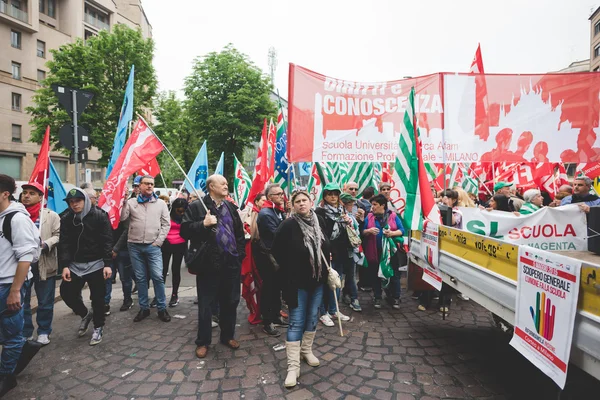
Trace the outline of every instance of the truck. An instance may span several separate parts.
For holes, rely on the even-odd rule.
[[[502,240],[492,238],[445,226],[439,226],[439,269],[444,282],[490,311],[497,326],[505,331],[511,332],[514,323],[517,291],[517,266],[519,245]],[[600,256],[586,251],[565,251],[557,253],[582,261],[578,307],[573,336],[570,362],[600,381]],[[420,250],[421,231],[411,231],[410,262],[424,268],[426,262]]]

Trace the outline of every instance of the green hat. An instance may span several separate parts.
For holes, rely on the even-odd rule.
[[[351,195],[347,193],[342,193],[340,196],[341,201],[345,204],[348,203],[356,201],[357,199]]]
[[[513,183],[503,182],[497,182],[494,186],[494,192],[495,192],[505,187],[509,187],[513,186]]]
[[[330,182],[332,183],[329,183],[324,187],[323,192],[328,192],[326,191],[332,192],[337,191],[339,195],[341,193],[341,189],[339,185],[336,183]]]

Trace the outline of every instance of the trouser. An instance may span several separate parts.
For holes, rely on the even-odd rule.
[[[368,287],[368,284],[369,286],[371,280],[368,273],[368,267],[366,268],[362,266],[357,266],[358,272],[358,276],[359,282],[361,287]]]
[[[357,266],[353,258],[347,258],[339,261],[343,263],[343,270],[345,275],[344,282],[343,294],[348,294],[354,302],[358,298],[358,294],[357,283],[355,279],[356,271]]]
[[[281,303],[281,283],[278,277],[278,273],[267,254],[262,253],[257,245],[253,250],[254,259],[260,275],[262,282],[260,293],[260,310],[264,326],[267,325],[280,317]]]
[[[197,346],[207,346],[211,344],[212,334],[212,310],[216,303],[219,309],[220,342],[225,343],[234,338],[235,330],[237,307],[240,301],[241,279],[241,262],[237,256],[232,256],[227,253],[220,255],[220,268],[216,271],[201,275],[197,275],[196,278],[198,301],[198,327],[197,338],[195,342]]]
[[[2,352],[0,358],[0,376],[11,375],[14,371],[22,350],[25,340],[23,336],[24,314],[23,307],[17,311],[11,311],[7,309],[7,299],[9,295],[12,283],[0,284],[0,344],[2,344]],[[20,291],[21,298],[23,299],[25,295],[26,289],[24,284]]]
[[[43,334],[50,335],[52,331],[52,324],[54,307],[55,291],[56,276],[50,276],[44,281],[40,280],[39,275],[36,268],[33,279],[25,282],[24,284],[26,291],[23,304],[24,320],[23,336],[27,338],[33,335],[34,329],[31,307],[30,303],[31,299],[32,288],[35,289],[38,305],[36,316],[36,320],[38,327],[37,331],[38,335]]]
[[[162,247],[163,273],[163,279],[166,284],[166,279],[169,268],[169,263],[172,255],[173,260],[171,265],[172,277],[172,294],[177,296],[181,278],[181,267],[183,258],[187,248],[187,242],[176,244],[170,244],[166,239]]]
[[[140,309],[145,310],[149,309],[148,289],[149,284],[148,277],[149,274],[153,282],[155,295],[157,302],[157,307],[159,311],[164,311],[166,307],[165,286],[162,274],[163,272],[163,265],[161,248],[150,244],[141,244],[128,242],[128,247],[138,289],[138,296]]]
[[[115,276],[116,266],[115,260],[113,260],[110,265],[112,274],[111,273],[111,278],[107,279],[105,282],[105,294],[104,301],[106,305],[109,305],[112,297],[112,288],[113,284],[112,279]]]
[[[379,269],[379,261],[381,258],[381,249],[378,249],[377,256],[377,260],[368,260],[369,267],[368,267],[375,299],[382,299],[382,279],[378,277]],[[401,294],[400,281],[400,273],[398,270],[400,261],[399,260],[399,255],[397,254],[391,258],[391,265],[393,272],[393,276],[389,278],[388,289],[392,298],[399,299]],[[405,258],[406,253],[403,253]]]
[[[60,287],[60,293],[63,300],[67,306],[73,310],[75,314],[83,318],[87,315],[88,311],[82,300],[81,293],[86,281],[90,290],[94,325],[95,328],[103,327],[105,323],[104,306],[104,299],[106,287],[103,272],[103,268],[80,277],[71,271],[71,282],[63,280]]]
[[[121,250],[117,255],[115,261],[122,285],[123,292],[125,301],[132,301],[133,274],[133,269],[129,253],[127,250]]]
[[[336,302],[335,301],[334,293],[329,286],[325,286],[320,308],[320,314],[325,314],[326,310],[330,314],[334,314],[338,311]],[[333,260],[331,263],[331,267],[340,274],[340,279],[345,279],[343,278],[344,272],[344,263],[339,260]],[[335,288],[335,296],[337,296],[338,302],[341,301],[340,295],[342,291],[338,288]]]
[[[323,294],[323,285],[319,285],[311,291],[303,289],[298,289],[298,306],[294,308],[289,308],[289,326],[287,332],[287,342],[293,342],[299,341],[302,339],[304,332],[312,332],[316,331],[318,316],[318,310],[322,300]]]

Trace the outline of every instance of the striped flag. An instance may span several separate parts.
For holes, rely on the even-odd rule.
[[[290,171],[290,183],[288,180],[288,171],[291,167],[288,162],[287,153],[287,125],[284,118],[281,105],[280,106],[277,119],[277,133],[275,147],[275,162],[274,183],[279,184],[284,191],[287,191],[289,185],[290,193],[293,189],[293,183],[295,180],[295,175],[293,167]]]
[[[324,163],[314,162],[313,167],[311,172],[311,176],[309,180],[307,189],[314,203],[317,204],[321,201],[322,191],[323,187],[332,182],[337,182],[334,171],[332,169],[329,163]]]
[[[247,202],[252,182],[250,177],[247,173],[243,166],[234,154],[234,180],[233,184],[234,188],[233,193],[235,202],[242,208]],[[251,198],[250,201],[254,201]]]
[[[470,176],[469,171],[469,167],[463,164],[462,177],[463,175],[461,186],[467,193],[471,193],[478,196],[479,188],[479,184],[478,180]]]
[[[348,173],[348,177],[347,182],[354,182],[358,184],[358,194],[360,198],[365,188],[373,185],[373,181],[374,167],[372,163],[364,162],[358,162],[351,164]]]

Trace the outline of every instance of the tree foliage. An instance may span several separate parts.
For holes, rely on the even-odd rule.
[[[103,30],[96,36],[84,41],[80,39],[51,51],[54,59],[47,63],[49,70],[42,88],[37,91],[33,98],[33,106],[26,108],[32,116],[31,124],[33,128],[31,140],[40,144],[47,125],[51,126],[51,142],[56,144],[57,149],[62,148],[58,142],[58,130],[64,124],[70,122],[70,118],[59,102],[50,85],[58,84],[92,92],[94,97],[84,113],[79,116],[79,124],[86,127],[89,131],[90,145],[98,148],[103,153],[99,163],[104,166],[109,160],[131,65],[135,65],[134,96],[134,113],[150,107],[157,88],[157,80],[152,62],[154,47],[153,39],[144,39],[140,30],[134,30],[122,24],[116,24],[110,32]]]
[[[198,136],[200,140],[193,146],[191,142],[182,152],[190,152],[190,157],[182,156],[188,169],[199,149],[202,141],[206,139],[209,156],[209,170],[214,169],[222,151],[225,152],[225,171],[230,182],[233,172],[233,153],[240,158],[245,148],[255,141],[259,140],[264,118],[276,117],[276,107],[269,97],[272,86],[270,79],[243,54],[237,50],[230,44],[220,52],[213,52],[195,60],[192,73],[185,79],[185,93],[186,97],[185,112],[188,116],[190,134]]]

